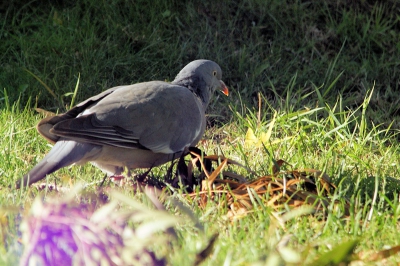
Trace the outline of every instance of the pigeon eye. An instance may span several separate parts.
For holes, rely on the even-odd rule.
[[[213,76],[216,76],[217,75],[217,71],[213,71]]]

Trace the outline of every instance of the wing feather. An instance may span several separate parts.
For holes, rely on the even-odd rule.
[[[183,150],[186,146],[195,145],[204,132],[205,124],[204,111],[200,100],[191,92],[187,88],[163,82],[148,82],[118,88],[111,91],[103,97],[93,96],[93,100],[79,105],[80,109],[73,109],[60,117],[52,119],[57,122],[48,130],[48,135],[66,138],[88,143],[135,149],[148,149],[155,152],[172,153]]]

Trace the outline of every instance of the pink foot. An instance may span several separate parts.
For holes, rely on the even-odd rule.
[[[120,181],[123,179],[125,179],[125,176],[121,175],[112,175],[114,176],[110,176],[111,181],[115,182]]]

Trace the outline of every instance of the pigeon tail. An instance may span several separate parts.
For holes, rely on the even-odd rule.
[[[47,175],[56,171],[61,168],[71,165],[81,160],[86,157],[88,153],[98,146],[90,144],[85,143],[85,144],[73,141],[61,140],[56,143],[48,154],[28,173],[24,176],[21,185],[21,180],[17,182],[16,187],[19,188],[23,185],[23,186],[27,186],[40,180],[44,179]]]

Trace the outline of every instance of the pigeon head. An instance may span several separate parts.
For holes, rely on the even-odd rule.
[[[206,60],[202,59],[193,61],[186,65],[178,74],[172,84],[178,85],[186,87],[199,97],[202,100],[204,107],[207,107],[210,101],[212,95],[216,89],[221,90],[227,96],[229,92],[228,89],[223,81],[221,80],[222,76],[222,71],[219,65],[211,60]]]

